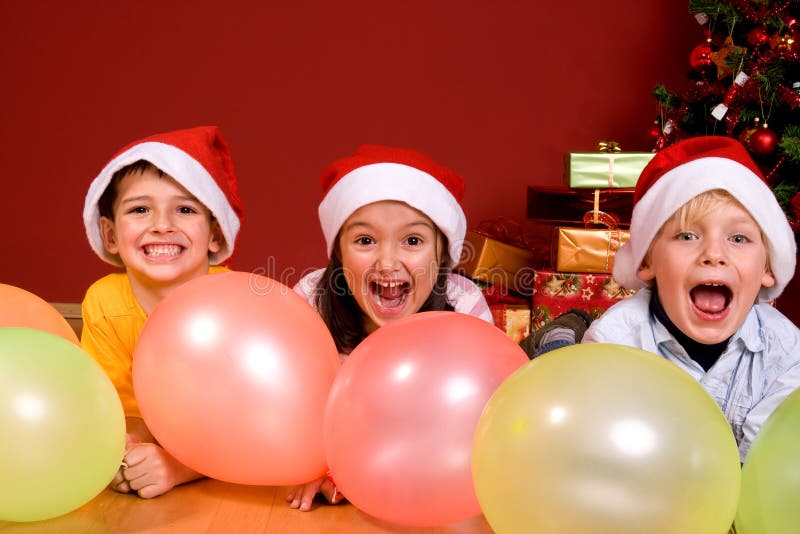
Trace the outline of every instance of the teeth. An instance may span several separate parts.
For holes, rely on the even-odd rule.
[[[159,256],[163,255],[174,256],[180,254],[182,246],[176,245],[172,245],[167,244],[163,245],[148,245],[144,247],[145,253],[149,256]]]
[[[402,282],[378,282],[378,286],[379,285],[385,288],[393,288],[402,285]]]

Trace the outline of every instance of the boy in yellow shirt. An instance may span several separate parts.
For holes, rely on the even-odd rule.
[[[184,282],[207,274],[228,270],[218,265],[232,256],[243,216],[236,177],[228,146],[217,127],[204,126],[154,135],[129,144],[113,157],[91,184],[85,202],[83,216],[87,237],[92,248],[102,260],[125,269],[122,273],[110,274],[97,281],[88,289],[82,304],[83,326],[81,342],[83,348],[100,363],[116,387],[124,408],[127,428],[125,461],[111,484],[112,489],[123,492],[137,492],[140,497],[149,498],[165,493],[177,485],[203,476],[183,465],[157,444],[141,416],[133,391],[131,369],[135,345],[146,319],[157,303]]]

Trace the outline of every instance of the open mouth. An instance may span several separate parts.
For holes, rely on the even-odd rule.
[[[184,249],[184,247],[174,244],[150,244],[143,246],[144,255],[151,257],[178,256]]]
[[[370,289],[377,301],[382,307],[389,308],[396,308],[402,306],[409,291],[410,287],[409,283],[400,281],[382,282],[374,281],[370,283]]]
[[[712,315],[719,314],[725,311],[731,302],[732,292],[726,285],[719,283],[710,283],[708,284],[701,284],[693,288],[690,292],[691,299],[695,307],[702,312]]]

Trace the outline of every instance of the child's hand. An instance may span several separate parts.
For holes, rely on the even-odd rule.
[[[128,493],[132,491],[129,485],[122,472],[125,466],[122,466],[117,472],[109,485],[109,487],[115,491],[122,493]]]
[[[343,495],[338,490],[332,480],[328,477],[324,477],[300,486],[296,486],[290,489],[286,497],[286,501],[289,502],[290,508],[300,509],[300,511],[309,511],[316,493],[321,493],[330,504],[337,504],[343,500]]]
[[[123,491],[127,484],[128,491],[136,491],[141,498],[151,498],[164,494],[179,484],[200,478],[202,475],[183,465],[157,444],[153,443],[135,443],[127,451],[125,457],[126,467],[121,468],[120,473],[125,480],[112,487],[118,491]],[[112,485],[118,480],[116,476]]]
[[[131,492],[131,489],[123,474],[123,469],[128,467],[123,458],[123,460],[120,467],[109,485],[110,488],[121,493],[127,493]],[[133,445],[140,442],[140,440],[137,435],[130,433],[126,433],[125,438],[125,455],[130,450]]]

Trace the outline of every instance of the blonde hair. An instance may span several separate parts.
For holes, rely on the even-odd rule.
[[[726,190],[720,189],[713,189],[699,194],[691,199],[678,209],[665,223],[662,228],[668,223],[673,222],[677,222],[680,228],[684,230],[688,228],[696,222],[715,210],[721,206],[733,203],[746,210],[742,204]]]

